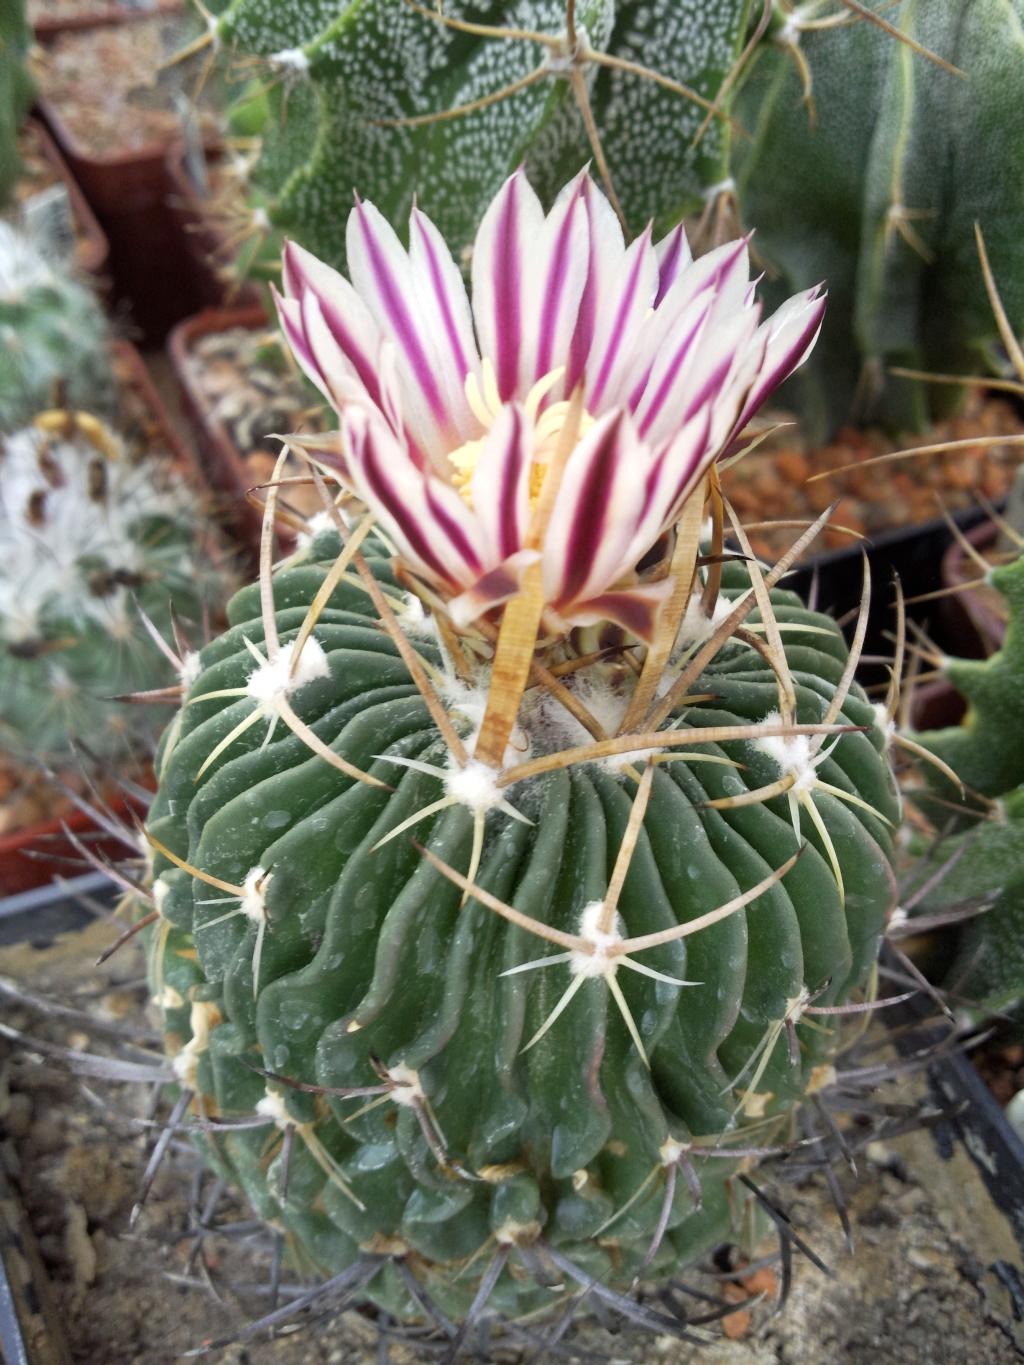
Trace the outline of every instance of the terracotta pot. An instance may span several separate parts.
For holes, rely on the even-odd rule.
[[[76,251],[76,264],[83,271],[97,278],[104,288],[109,255],[109,242],[92,209],[75,179],[65,159],[45,126],[39,119],[28,119],[27,127],[36,139],[43,157],[66,188],[79,238]]]
[[[32,29],[37,40],[44,44],[52,41],[63,33],[72,32],[96,26],[160,14],[172,14],[184,10],[183,0],[155,0],[143,8],[128,9],[116,3],[97,3],[93,10],[73,17],[36,20]]]
[[[960,543],[954,540],[945,553],[942,562],[943,587],[958,588],[957,594],[944,600],[947,616],[962,623],[964,628],[975,633],[981,645],[981,653],[988,655],[1002,647],[1006,631],[1006,620],[996,611],[988,593],[983,590],[963,586],[981,577],[980,568],[968,555]],[[974,548],[983,554],[995,547],[1000,529],[992,522],[986,521],[966,532],[966,538]]]
[[[68,834],[68,830],[98,856],[113,859],[124,859],[127,845],[123,841],[102,830],[88,814],[76,809],[66,817],[27,827],[0,838],[0,896],[9,896],[47,884],[59,876],[68,877],[85,870],[82,858]],[[124,798],[114,798],[107,801],[108,808],[115,816],[130,822],[132,808]]]
[[[148,344],[160,344],[172,326],[201,307],[199,291],[193,276],[190,253],[178,218],[167,210],[171,187],[167,172],[167,138],[121,152],[95,155],[81,142],[53,101],[41,96],[36,111],[45,124],[109,239],[111,272],[115,297],[127,305],[138,329]],[[152,19],[152,11],[115,11],[112,17],[77,29],[106,27]]]
[[[198,338],[236,328],[259,329],[268,327],[268,318],[261,307],[239,309],[210,309],[177,325],[169,337],[168,350],[180,388],[184,407],[193,424],[205,473],[213,487],[225,497],[234,529],[254,564],[257,558],[262,526],[262,514],[245,499],[252,481],[244,461],[225,426],[214,416],[193,372],[189,354]]]
[[[168,201],[169,211],[176,216],[190,253],[196,289],[202,308],[257,309],[261,307],[261,291],[249,281],[226,282],[222,272],[234,253],[225,241],[225,234],[210,218],[207,203],[197,190],[188,169],[185,144],[179,139],[168,150],[166,164],[170,188]],[[207,165],[216,166],[223,157],[223,149],[214,145],[206,150]]]

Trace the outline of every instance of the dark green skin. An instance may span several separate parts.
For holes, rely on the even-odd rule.
[[[252,708],[248,700],[189,703],[166,753],[150,823],[153,835],[192,865],[237,885],[255,865],[273,869],[258,997],[253,992],[254,925],[240,916],[193,936],[193,929],[231,907],[195,905],[219,894],[158,856],[155,869],[172,888],[163,902],[162,975],[187,1003],[165,1013],[171,1050],[190,1039],[189,999],[214,1000],[223,1018],[201,1058],[199,1077],[209,1106],[224,1114],[250,1114],[266,1090],[257,1066],[315,1086],[352,1087],[378,1083],[369,1057],[416,1069],[444,1134],[452,1170],[439,1166],[411,1108],[388,1101],[355,1118],[361,1102],[280,1090],[296,1123],[311,1124],[365,1209],[326,1178],[300,1135],[294,1143],[286,1204],[279,1201],[281,1171],[266,1129],[209,1138],[209,1158],[247,1193],[261,1215],[284,1227],[302,1263],[335,1274],[365,1250],[406,1245],[415,1274],[448,1314],[464,1314],[492,1257],[497,1228],[534,1224],[583,1269],[624,1288],[639,1270],[661,1213],[665,1184],[660,1171],[642,1198],[596,1236],[654,1169],[666,1138],[714,1140],[738,1114],[742,1097],[729,1084],[804,985],[825,1003],[846,999],[869,976],[894,889],[886,824],[827,795],[818,801],[845,871],[846,909],[806,816],[807,850],[787,878],[747,908],[696,935],[646,952],[638,961],[702,985],[679,989],[624,970],[617,974],[653,1064],[646,1069],[602,980],[590,980],[537,1046],[521,1053],[572,979],[564,965],[501,978],[502,971],[555,949],[470,900],[423,860],[407,835],[369,851],[394,824],[439,796],[438,779],[373,757],[387,752],[444,763],[444,747],[400,659],[360,589],[342,583],[316,627],[332,673],[294,693],[293,705],[319,736],[353,763],[395,786],[390,794],[351,780],[308,751],[283,725],[264,749],[265,722],[254,726],[196,781],[209,750]],[[724,812],[705,808],[706,800],[774,780],[774,762],[744,742],[703,748],[738,759],[747,769],[678,761],[660,768],[618,909],[631,936],[670,927],[709,911],[766,876],[798,848],[784,799]],[[491,815],[478,883],[527,914],[575,933],[583,905],[603,897],[631,806],[634,784],[589,764],[512,789],[532,827]],[[698,1211],[682,1177],[677,1182],[668,1233],[649,1273],[664,1275],[737,1233],[744,1206],[732,1161],[697,1162],[704,1202]],[[759,720],[778,704],[774,674],[752,649],[730,642],[694,687],[718,700],[688,710],[686,722],[703,726]],[[830,633],[786,636],[802,721],[820,721],[847,654],[839,630],[786,592],[774,593],[779,621],[814,623]],[[842,715],[867,730],[845,736],[820,773],[896,821],[897,797],[871,708],[856,689]],[[828,1016],[799,1027],[799,1063],[779,1037],[758,1087],[778,1135],[835,1044]],[[255,586],[232,601],[229,631],[206,648],[193,695],[243,683],[253,666],[242,640],[263,641]],[[305,563],[284,566],[273,580],[280,638],[292,639],[339,546],[330,535],[315,542]],[[457,806],[416,827],[415,836],[456,868],[468,867],[473,821]],[[491,1302],[508,1313],[530,1312],[552,1301],[512,1255]],[[369,1287],[375,1298],[406,1318],[421,1313],[390,1268]],[[742,591],[742,574],[726,575],[726,592]],[[371,567],[387,583],[389,567],[377,559]]]

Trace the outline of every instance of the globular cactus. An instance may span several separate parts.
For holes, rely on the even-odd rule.
[[[639,1274],[662,1278],[721,1241],[749,1234],[749,1188],[736,1178],[753,1155],[788,1140],[796,1106],[829,1082],[839,1023],[832,1007],[868,991],[893,886],[889,828],[899,812],[884,745],[838,626],[776,585],[809,533],[772,571],[697,553],[706,498],[719,544],[723,513],[713,461],[736,443],[749,415],[814,342],[822,300],[805,295],[759,327],[744,242],[691,264],[682,233],[625,248],[608,205],[585,177],[569,185],[547,220],[521,174],[513,176],[488,210],[475,246],[473,313],[456,267],[429,219],[415,214],[411,256],[367,203],[349,219],[353,286],[300,250],[288,248],[281,318],[297,359],[339,409],[340,442],[317,436],[312,466],[335,480],[303,546],[272,573],[267,536],[260,581],[237,594],[164,745],[147,833],[155,851],[149,964],[177,1077],[210,1122],[201,1137],[210,1160],[286,1238],[297,1263],[336,1276],[407,1321],[424,1317],[424,1295],[452,1319],[493,1309],[515,1315],[553,1306],[567,1274],[627,1288]]]
[[[110,327],[92,291],[75,280],[59,263],[49,261],[29,239],[0,221],[0,432],[13,432],[31,420],[36,413],[60,404],[106,414],[112,407],[114,392],[110,364]]]
[[[733,141],[733,172],[744,217],[757,227],[756,247],[780,296],[826,277],[830,292],[830,322],[815,356],[795,383],[805,422],[818,436],[853,416],[886,420],[898,427],[919,427],[950,390],[889,377],[890,365],[955,375],[991,368],[995,330],[975,249],[975,222],[981,224],[1012,324],[1024,329],[1024,252],[1019,229],[1024,211],[1024,71],[1019,56],[1024,7],[1020,0],[975,0],[966,6],[919,0],[893,11],[882,3],[870,6],[920,48],[916,50],[866,19],[837,28],[820,6],[776,3],[772,26],[754,54],[733,112],[754,137]]]
[[[250,85],[242,93],[240,115],[248,132],[263,136],[263,156],[252,180],[262,216],[338,267],[345,262],[337,226],[351,207],[353,190],[372,200],[393,224],[405,221],[415,200],[437,223],[457,255],[470,243],[484,210],[506,176],[522,163],[546,200],[595,154],[604,158],[625,218],[637,232],[652,218],[662,230],[703,205],[704,194],[727,177],[731,128],[727,113],[708,113],[744,39],[750,0],[647,2],[536,0],[422,6],[402,1],[233,0],[213,22],[212,33],[227,70],[255,57],[267,97],[261,109]],[[589,139],[585,120],[592,120],[597,142]]]
[[[26,17],[24,0],[0,0],[0,205],[6,203],[20,171],[20,159],[18,153],[18,132],[33,99],[33,84],[27,67],[27,55],[31,42],[31,30]]]
[[[962,725],[915,736],[967,789],[963,792],[933,769],[926,769],[944,802],[932,812],[926,795],[919,799],[944,835],[925,858],[915,883],[927,888],[917,907],[919,912],[942,915],[959,906],[988,902],[988,907],[964,928],[948,978],[960,995],[1001,1010],[1024,998],[1024,696],[1020,685],[1024,671],[1024,555],[991,569],[989,579],[1008,604],[1008,624],[1003,648],[985,660],[945,658],[940,671],[963,695],[969,707]],[[950,801],[963,812],[951,825]]]
[[[116,695],[158,689],[172,671],[143,624],[139,608],[171,639],[171,605],[186,619],[201,620],[203,605],[227,587],[206,560],[197,526],[201,514],[196,493],[164,454],[134,461],[116,436],[90,415],[53,412],[40,415],[39,423],[2,438],[0,453],[0,729],[6,753],[38,759],[67,760],[76,741],[100,759],[143,758],[150,752],[164,711],[158,706],[127,706],[111,700]],[[187,683],[194,661],[182,660]]]

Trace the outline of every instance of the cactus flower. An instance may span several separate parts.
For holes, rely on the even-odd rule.
[[[483,218],[473,247],[471,296],[438,230],[418,208],[411,215],[408,251],[372,204],[357,203],[348,219],[347,252],[351,282],[293,243],[286,246],[279,312],[288,341],[300,365],[340,415],[340,474],[393,539],[406,563],[448,599],[451,618],[461,628],[517,594],[527,567],[540,563],[547,624],[556,630],[610,618],[648,640],[672,583],[639,575],[636,566],[677,518],[686,499],[765,399],[808,355],[820,327],[825,299],[816,288],[794,296],[763,323],[744,238],[693,260],[681,225],[656,245],[649,229],[627,246],[611,206],[584,172],[565,187],[547,216],[522,171],[507,179]]]

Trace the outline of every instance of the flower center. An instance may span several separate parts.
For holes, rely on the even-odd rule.
[[[467,504],[472,507],[472,478],[484,449],[488,435],[503,406],[498,389],[494,367],[490,359],[483,359],[480,378],[471,372],[465,380],[465,392],[472,412],[486,429],[484,435],[467,442],[450,453],[448,457],[453,469],[452,482]],[[564,374],[564,366],[551,371],[536,382],[527,395],[523,407],[534,426],[534,440],[530,481],[531,505],[539,497],[549,462],[555,453],[570,406],[568,399],[556,402],[539,412],[545,397]],[[579,420],[579,437],[584,436],[596,419],[585,410]]]

